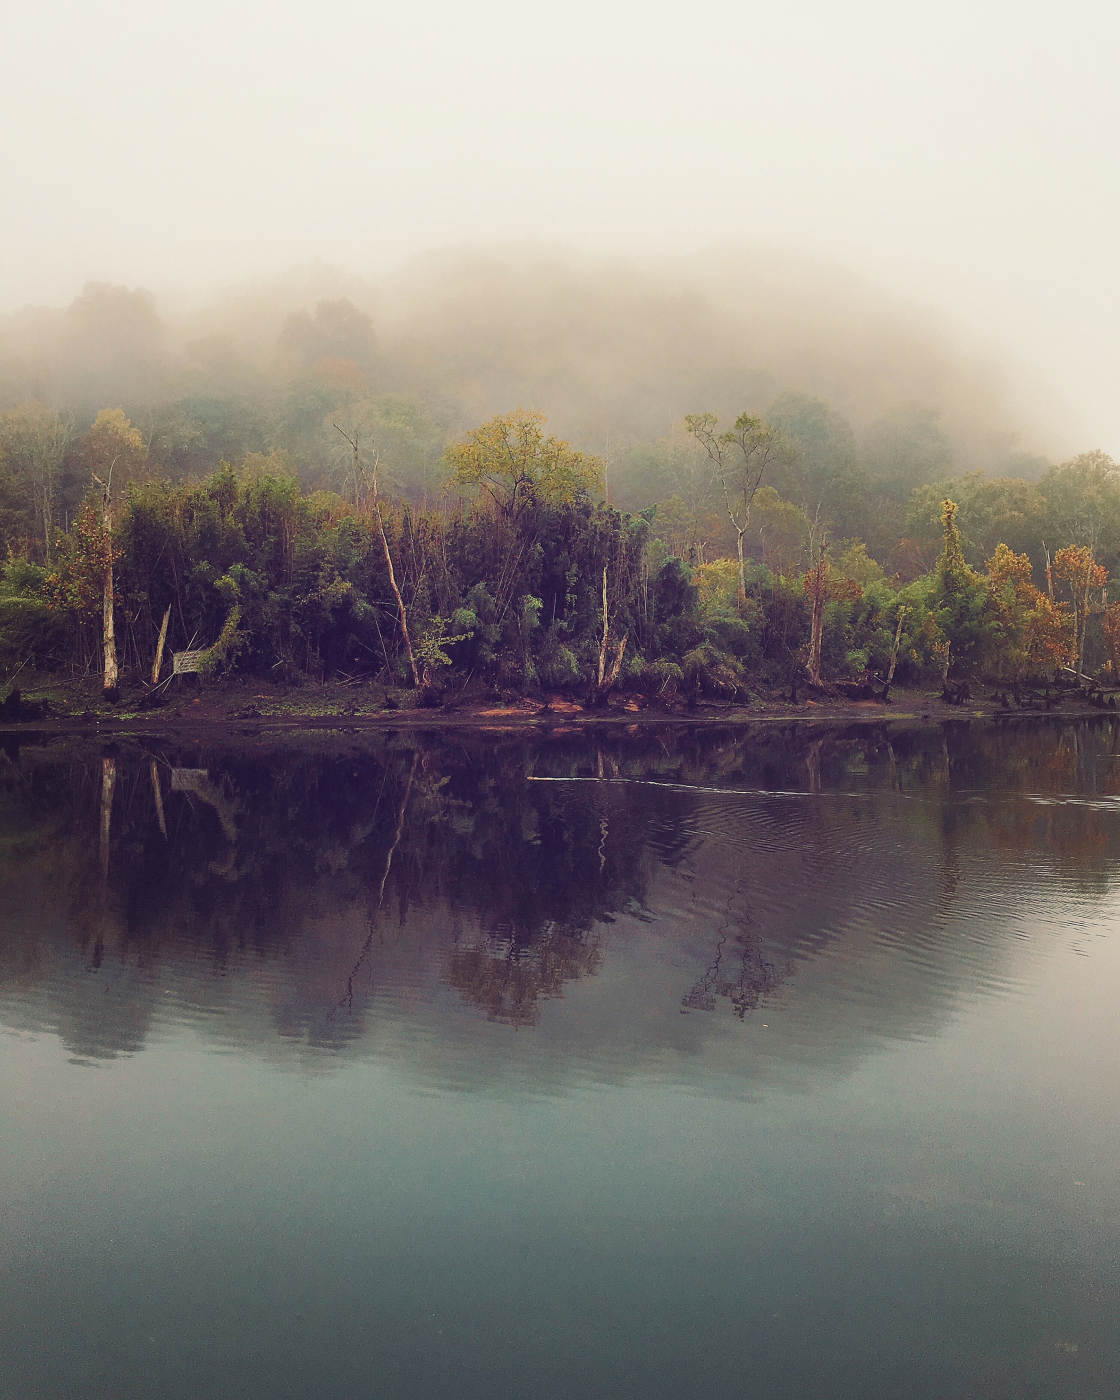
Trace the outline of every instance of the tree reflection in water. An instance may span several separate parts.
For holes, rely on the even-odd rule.
[[[873,882],[891,884],[920,937],[922,920],[946,918],[958,897],[961,864],[974,849],[996,849],[1004,860],[1044,854],[1060,876],[1099,896],[1112,882],[1111,829],[1100,816],[1119,792],[1114,721],[1018,730],[957,726],[942,731],[866,726],[833,733],[781,725],[755,731],[692,728],[535,735],[399,733],[343,739],[321,747],[281,738],[218,746],[124,743],[104,752],[69,744],[6,746],[0,765],[0,859],[7,892],[0,945],[0,1018],[58,1027],[78,1054],[95,1056],[136,1050],[167,994],[232,1022],[245,1017],[238,979],[254,978],[270,1007],[272,1033],[335,1049],[368,1031],[380,998],[392,991],[438,1005],[441,986],[498,1024],[539,1024],[544,1004],[605,969],[617,940],[673,933],[674,1003],[687,1014],[726,1008],[743,1021],[865,911]],[[897,855],[902,835],[931,860],[929,871]],[[664,912],[675,879],[691,902]],[[112,1006],[93,995],[96,976],[113,989]],[[858,825],[862,848],[846,847]],[[661,902],[650,926],[653,890]]]

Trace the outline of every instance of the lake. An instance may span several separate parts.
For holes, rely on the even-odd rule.
[[[0,1393],[5,1400],[332,1397],[861,1397],[1110,1397],[1120,1394],[1120,730],[1105,720],[1075,724],[720,728],[678,726],[543,733],[406,731],[79,743],[4,737],[0,756]]]

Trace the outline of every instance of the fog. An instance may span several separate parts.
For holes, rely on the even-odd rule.
[[[929,410],[949,441],[957,470],[1032,471],[1030,453],[1061,451],[1070,424],[1058,396],[1024,365],[1017,371],[940,319],[888,295],[872,283],[817,260],[755,245],[729,244],[693,256],[607,256],[527,243],[461,248],[417,255],[386,276],[370,279],[322,263],[193,298],[93,283],[62,308],[29,307],[0,318],[0,408],[38,399],[79,417],[118,403],[135,415],[186,394],[262,400],[307,376],[337,388],[352,376],[356,393],[396,394],[420,400],[448,436],[515,406],[541,410],[554,430],[605,456],[664,436],[690,411],[763,412],[786,391],[824,398],[862,436],[894,411]]]
[[[97,0],[83,7],[27,6],[7,24],[0,69],[6,255],[0,263],[0,310],[66,306],[89,280],[151,289],[172,350],[189,337],[184,313],[250,338],[231,310],[255,298],[232,290],[257,282],[257,352],[271,354],[283,316],[324,296],[331,277],[374,317],[384,373],[437,387],[442,366],[476,357],[478,410],[525,399],[591,432],[597,395],[603,433],[652,430],[632,394],[646,353],[645,396],[666,421],[687,409],[738,407],[754,373],[831,398],[857,421],[907,399],[939,406],[954,437],[1019,434],[1022,446],[1061,456],[1095,445],[1120,456],[1112,364],[1117,305],[1114,240],[1120,185],[1112,144],[1120,123],[1120,15],[1102,0],[1074,0],[1064,7],[950,0],[935,12],[901,10],[880,0],[732,10],[708,2],[663,15],[577,1],[556,13],[490,0],[474,6],[368,7],[340,0],[284,12],[263,4],[171,6],[164,0]],[[527,343],[537,337],[518,384],[499,384],[489,347]],[[274,295],[290,268],[316,264],[299,295]],[[582,398],[572,385],[578,355],[587,384]]]

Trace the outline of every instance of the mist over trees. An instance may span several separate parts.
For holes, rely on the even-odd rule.
[[[954,349],[937,327],[825,268],[732,249],[648,266],[519,249],[428,255],[376,286],[320,268],[189,311],[164,310],[146,290],[91,283],[65,309],[23,309],[0,322],[0,664],[96,672],[111,620],[124,668],[148,672],[165,612],[169,647],[205,646],[214,670],[296,677],[367,676],[435,691],[451,675],[512,689],[627,686],[659,695],[740,695],[754,685],[887,672],[899,679],[1026,678],[1070,661],[1100,668],[1120,631],[1106,588],[1120,561],[1120,486],[1115,463],[1097,451],[1056,466],[1033,449],[1041,436],[995,368]]]

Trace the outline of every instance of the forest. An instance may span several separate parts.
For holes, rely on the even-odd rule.
[[[63,312],[25,311],[0,324],[0,686],[51,676],[100,685],[108,695],[151,689],[171,673],[173,654],[212,682],[242,675],[289,686],[328,680],[371,681],[430,705],[467,692],[569,693],[596,705],[618,690],[659,700],[740,699],[797,686],[823,692],[841,682],[930,686],[958,696],[980,682],[1007,689],[1050,679],[1062,667],[1106,684],[1120,667],[1120,602],[1110,600],[1109,581],[1120,565],[1120,471],[1103,451],[1056,463],[1018,449],[1006,423],[977,416],[965,373],[932,372],[936,358],[884,341],[892,372],[845,380],[843,345],[821,352],[815,376],[787,359],[774,371],[725,331],[701,354],[699,312],[633,295],[627,340],[607,347],[597,287],[560,289],[519,317],[507,286],[489,322],[478,307],[433,329],[422,316],[382,337],[371,314],[347,296],[322,297],[278,316],[271,345],[254,350],[227,330],[185,343],[172,338],[147,292],[93,283]],[[599,359],[585,326],[599,316]]]

